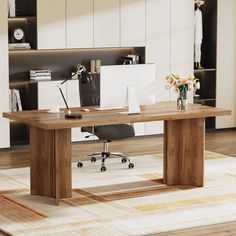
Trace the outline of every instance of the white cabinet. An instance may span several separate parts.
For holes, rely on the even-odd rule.
[[[79,85],[79,81],[77,80],[68,80],[66,83],[66,97],[68,105],[70,108],[75,107],[80,107],[80,100]]]
[[[193,50],[194,28],[194,0],[148,0],[146,3],[146,63],[156,63],[156,101],[167,101],[171,99],[176,100],[176,93],[165,89],[165,85],[166,83],[165,78],[168,74],[173,73],[185,76],[193,74]],[[146,123],[146,134],[153,134],[156,132],[162,132],[163,126],[161,122],[153,122],[149,123]]]
[[[173,74],[177,74],[182,76],[186,76],[193,75],[194,64],[193,57],[194,33],[194,0],[171,0],[171,61],[170,66],[171,64],[170,72]]]
[[[146,9],[146,22],[147,20],[146,29],[146,63],[155,63],[156,67],[156,101],[165,101],[169,100],[170,96],[169,90],[166,90],[165,87],[166,82],[164,78],[170,73],[170,55],[171,57],[170,46],[171,39],[170,24],[171,15],[170,8],[170,0],[148,0],[146,4],[147,4]]]
[[[65,0],[37,0],[37,35],[38,49],[62,49],[66,48],[66,30],[65,23],[66,25],[65,4]]]
[[[166,82],[164,78],[170,73],[170,63],[171,49],[170,45],[171,39],[171,30],[170,26],[171,22],[171,10],[170,0],[148,0],[146,3],[146,63],[155,63],[156,67],[156,101],[168,101],[170,98],[170,91],[165,89]],[[163,133],[163,122],[147,122],[145,130],[146,135],[150,135],[154,134]]]
[[[236,0],[227,0],[227,2],[223,0],[218,0],[217,27],[217,80],[216,102],[216,106],[232,110],[232,115],[228,116],[220,117],[216,117],[216,128],[225,128],[236,127],[236,92],[235,94],[236,86],[236,30],[235,26],[236,22]]]
[[[145,0],[89,0],[85,1],[81,0],[37,0],[37,19],[38,41],[38,49],[53,49],[76,48],[109,47],[126,47],[145,46],[146,2]]]
[[[38,82],[38,109],[52,109],[57,107],[58,105],[59,107],[60,108],[65,108],[65,105],[63,99],[57,86],[59,85],[61,81],[41,81],[43,82]],[[61,87],[62,90],[65,97],[66,97],[66,86],[64,83]]]
[[[194,34],[194,0],[171,0],[171,59],[170,66],[171,64],[170,70],[171,74],[177,74],[181,76],[188,76],[194,74],[194,61],[193,56]],[[171,100],[176,101],[176,92],[172,90],[171,93]],[[193,102],[193,94],[189,92],[188,99],[189,102]]]
[[[141,46],[145,46],[145,21],[146,17],[145,12],[145,0],[121,0],[120,17],[120,29],[121,47],[130,47]]]
[[[94,47],[119,47],[120,45],[120,1],[118,0],[94,0]]]
[[[66,34],[67,42],[67,48],[92,48],[93,46],[93,0],[67,0],[66,3],[66,28],[67,36]]]
[[[0,68],[0,77],[1,81],[0,90],[1,97],[0,102],[0,131],[1,129],[0,138],[0,148],[10,147],[10,139],[9,134],[10,136],[9,125],[9,120],[5,118],[2,117],[2,112],[5,112],[9,110],[9,98],[8,94],[9,88],[9,72],[8,67],[9,69],[8,56],[8,14],[7,16],[8,10],[7,1],[3,0],[0,0],[0,54],[1,59]]]
[[[163,121],[158,121],[154,122],[146,122],[145,129],[146,136],[147,135],[151,135],[160,134],[164,133],[163,126]]]
[[[133,123],[133,125],[135,132],[135,136],[141,136],[146,134],[145,131],[145,122],[140,122],[142,123]]]

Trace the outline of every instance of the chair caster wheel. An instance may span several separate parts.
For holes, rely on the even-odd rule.
[[[122,163],[126,163],[127,161],[127,159],[126,158],[122,158],[122,161],[121,159]]]
[[[105,172],[106,171],[106,167],[104,166],[101,167],[101,172]]]
[[[77,166],[78,168],[82,168],[83,167],[83,163],[79,162],[78,161]]]
[[[128,167],[130,168],[128,169],[130,169],[134,168],[134,164],[132,163],[130,163]]]
[[[92,157],[91,160],[91,162],[96,162],[96,158],[94,157]]]

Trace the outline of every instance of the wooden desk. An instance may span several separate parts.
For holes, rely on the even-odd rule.
[[[231,111],[212,107],[203,106],[196,104],[190,104],[187,112],[176,112],[176,102],[161,102],[154,105],[142,106],[140,114],[134,115],[128,115],[120,114],[118,110],[96,111],[92,108],[90,112],[81,112],[83,118],[79,120],[66,120],[63,113],[58,114],[48,113],[44,110],[13,112],[4,112],[3,116],[10,119],[28,124],[30,128],[31,162],[30,160],[31,178],[31,194],[55,198],[58,205],[61,198],[69,198],[72,196],[71,165],[71,127],[77,127],[94,126],[114,124],[154,121],[164,121],[164,171],[163,182],[169,185],[180,184],[184,185],[203,186],[204,172],[205,127],[205,117],[225,115],[230,115]],[[74,111],[80,111],[80,109],[71,109]]]

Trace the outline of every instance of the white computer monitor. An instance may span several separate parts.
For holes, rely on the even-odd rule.
[[[132,86],[135,88],[138,100],[139,105],[147,105],[155,103],[155,64],[136,64],[132,65],[115,65],[101,66],[100,81],[100,108],[109,108],[124,107],[128,106],[128,87]]]

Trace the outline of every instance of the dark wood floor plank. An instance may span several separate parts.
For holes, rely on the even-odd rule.
[[[9,236],[11,234],[8,234],[4,233],[1,229],[0,232],[0,236]]]

